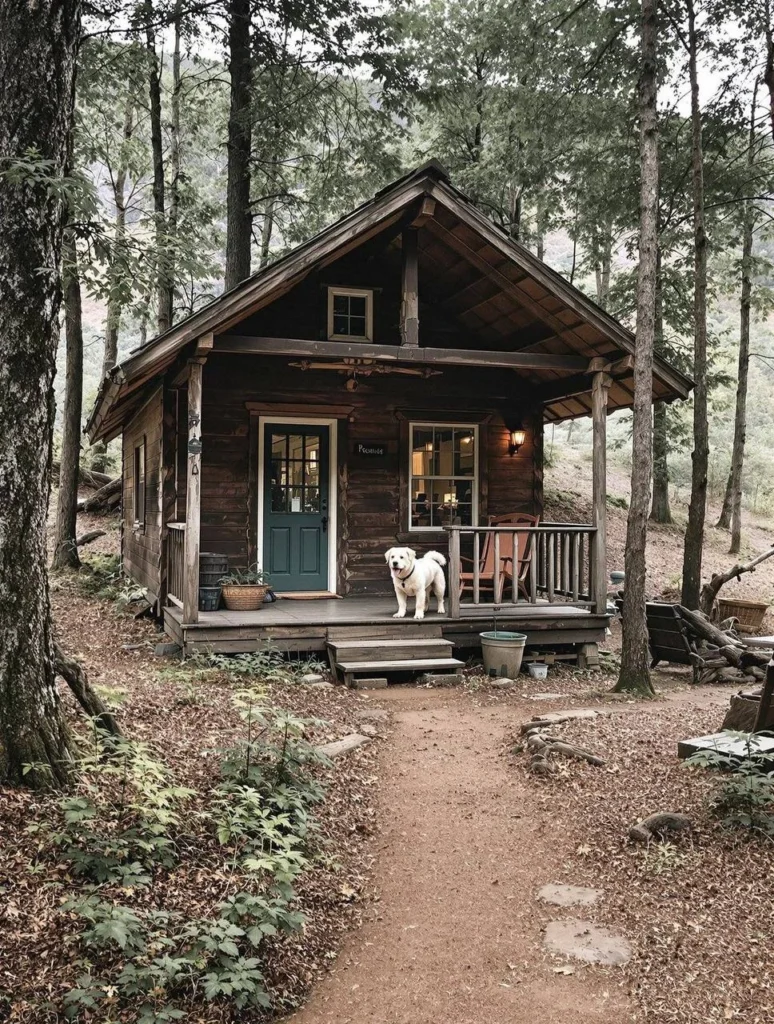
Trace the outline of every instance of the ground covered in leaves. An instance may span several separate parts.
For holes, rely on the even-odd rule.
[[[139,914],[169,912],[185,921],[207,922],[236,892],[266,893],[265,872],[243,870],[239,835],[220,838],[209,815],[226,750],[246,741],[246,728],[236,696],[248,686],[259,689],[259,703],[314,722],[304,727],[305,742],[314,746],[354,731],[356,712],[369,698],[343,689],[311,689],[268,665],[264,680],[200,666],[186,666],[153,656],[153,647],[162,638],[152,623],[120,612],[128,595],[117,577],[105,588],[104,572],[88,583],[56,580],[52,595],[57,632],[67,651],[84,662],[92,682],[114,710],[127,737],[142,746],[133,764],[151,782],[158,763],[168,772],[154,822],[169,812],[171,819],[163,834],[171,839],[171,857],[160,856],[150,870],[150,884],[136,883],[133,875],[100,883],[77,873],[79,864],[63,852],[68,828],[59,796],[0,790],[0,1020],[39,1024],[61,1020],[68,1005],[71,1018],[85,1021],[258,1020],[291,1010],[334,957],[341,931],[357,921],[371,855],[368,841],[375,827],[375,755],[369,746],[332,763],[308,765],[312,785],[323,785],[326,799],[311,808],[316,829],[302,846],[308,867],[294,880],[290,910],[305,915],[302,929],[263,935],[252,951],[256,969],[263,975],[271,1006],[237,1008],[240,1002],[225,997],[205,998],[205,982],[179,999],[160,982],[152,993],[128,999],[110,983],[90,992],[83,978],[115,977],[132,957],[132,923],[110,920],[97,922],[103,936],[116,941],[99,944],[84,934],[84,917],[68,901],[92,896]],[[127,820],[132,814],[125,778],[97,778],[107,789],[101,810],[115,830],[115,808],[125,800]],[[142,964],[174,953],[163,948],[163,927],[159,943],[133,957]],[[81,722],[78,727],[86,753],[94,749],[93,737]],[[179,799],[162,795],[177,786],[192,791]],[[74,723],[79,717],[68,694],[63,695]],[[84,596],[84,587],[101,594]]]
[[[508,755],[517,773],[530,781],[546,814],[559,815],[575,853],[564,866],[564,882],[603,889],[605,898],[594,909],[594,920],[624,931],[635,943],[635,957],[622,970],[626,972],[638,1019],[679,1024],[731,1020],[752,1024],[770,1024],[774,1019],[774,901],[772,894],[774,836],[724,824],[712,803],[728,777],[717,771],[688,767],[676,757],[677,740],[717,731],[725,692],[712,702],[674,673],[655,674],[654,682],[663,692],[655,702],[594,702],[594,694],[575,688],[575,700],[546,701],[545,710],[587,705],[606,708],[606,715],[590,720],[571,721],[551,729],[551,734],[606,758],[603,768],[564,759],[556,761],[556,774],[549,779],[533,777],[516,728]],[[635,822],[658,811],[681,812],[691,817],[694,830],[643,846],[629,840],[628,830]],[[524,705],[524,695],[506,698],[509,705]]]

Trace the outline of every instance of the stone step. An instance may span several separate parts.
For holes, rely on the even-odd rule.
[[[371,673],[412,672],[447,670],[451,671],[463,667],[464,663],[456,658],[427,658],[423,659],[416,659],[339,662],[338,668],[347,675]]]

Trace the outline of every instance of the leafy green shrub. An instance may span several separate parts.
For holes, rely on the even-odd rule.
[[[289,660],[277,649],[267,645],[263,651],[233,655],[222,655],[212,654],[201,659],[209,666],[215,668],[235,679],[246,678],[254,678],[270,684],[285,684],[297,681],[306,673],[323,673],[326,669],[322,662],[315,659]]]
[[[700,751],[688,758],[686,764],[690,766],[721,769],[726,773],[719,781],[711,798],[712,811],[729,828],[739,827],[759,832],[774,838],[774,771],[765,772],[768,760],[756,747],[755,734],[739,733],[735,735],[746,742],[746,756],[742,759],[717,751]]]
[[[191,1018],[185,1007],[198,998],[226,1003],[235,1010],[272,1005],[264,972],[265,942],[278,934],[295,932],[304,925],[304,916],[295,907],[294,879],[311,864],[316,829],[311,810],[325,795],[312,773],[312,767],[326,763],[306,737],[310,727],[323,724],[265,706],[261,691],[242,690],[235,698],[245,725],[245,739],[224,754],[221,778],[210,794],[207,808],[190,818],[205,834],[186,833],[177,809],[193,793],[172,783],[166,768],[152,757],[146,745],[119,739],[110,758],[89,755],[80,763],[76,792],[59,800],[60,822],[34,826],[89,885],[62,909],[79,919],[84,969],[63,1001],[67,1020],[126,1021],[154,1024]],[[220,844],[237,887],[208,916],[194,917],[175,910],[125,906],[111,899],[106,886],[121,884],[121,891],[149,884],[154,867],[172,867],[180,842]]]

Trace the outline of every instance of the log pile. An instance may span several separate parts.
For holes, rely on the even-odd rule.
[[[106,513],[118,510],[121,501],[122,481],[121,477],[117,477],[102,486],[86,499],[79,500],[77,506],[77,512],[100,513]]]
[[[765,652],[749,650],[733,627],[733,620],[716,626],[704,612],[690,610],[681,605],[676,605],[677,610],[687,629],[693,650],[692,659],[696,681],[701,683],[718,682],[759,682],[764,679],[769,657]]]

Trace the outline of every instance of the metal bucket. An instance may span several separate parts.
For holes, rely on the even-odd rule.
[[[487,631],[480,634],[484,665],[487,675],[516,678],[520,672],[527,636],[520,633],[505,631]]]

